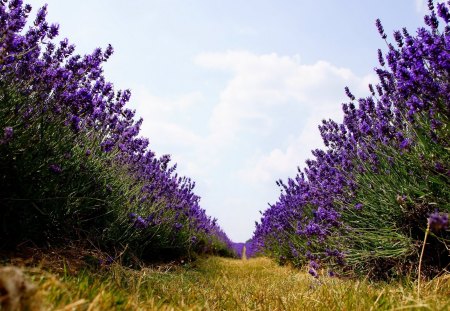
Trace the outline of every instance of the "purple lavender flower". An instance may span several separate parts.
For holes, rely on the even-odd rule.
[[[448,227],[449,222],[448,217],[448,213],[440,213],[437,211],[430,215],[428,219],[429,225],[431,230],[435,232],[438,232],[442,230],[446,230]]]
[[[384,31],[384,29],[381,23],[380,19],[376,19],[376,26],[377,28],[379,33],[384,40],[385,38],[386,40],[387,36]]]
[[[310,268],[308,271],[309,274],[315,278],[318,278],[318,274],[316,270],[314,268]]]
[[[446,22],[444,23],[449,23],[450,21],[450,15],[449,11],[445,5],[444,3],[439,3],[437,4],[437,8],[438,16],[439,16]]]
[[[5,127],[4,130],[3,140],[0,140],[0,144],[5,143],[7,143],[12,140],[14,132],[13,128],[11,127]]]
[[[316,270],[320,269],[319,268],[319,265],[316,261],[312,260],[311,260],[309,264],[310,267]]]
[[[107,59],[114,53],[114,50],[111,44],[109,44],[104,54],[104,58]]]
[[[438,161],[438,162],[435,163],[435,167],[434,165],[436,171],[440,173],[445,173],[446,170],[443,164],[442,163]]]
[[[359,203],[355,204],[354,208],[357,210],[361,210],[363,206],[363,204],[362,203]]]
[[[355,100],[355,96],[351,93],[348,87],[345,87],[345,92],[346,94],[352,101]]]
[[[57,24],[53,24],[50,26],[49,33],[49,38],[51,39],[55,37],[59,34],[59,25]]]
[[[399,149],[407,149],[411,144],[411,140],[408,138],[403,139],[400,143],[399,147],[401,148]]]
[[[133,226],[138,229],[144,229],[148,227],[148,223],[140,216],[137,216],[134,221],[134,222]]]
[[[107,153],[112,151],[115,145],[113,141],[109,140],[105,140],[107,141],[104,141],[101,145],[104,152],[108,152]]]
[[[45,20],[47,13],[47,5],[45,5],[41,8],[40,8],[37,14],[37,16],[35,20],[34,25],[37,26],[43,23]]]
[[[398,46],[401,47],[403,46],[403,37],[400,31],[395,31],[394,34],[394,38],[396,41]]]
[[[60,174],[62,171],[62,169],[60,165],[56,164],[50,164],[49,166],[49,170],[54,173],[56,174]]]
[[[381,66],[385,66],[385,63],[381,49],[378,49],[378,59]]]
[[[77,133],[80,131],[80,123],[81,119],[77,116],[73,114],[70,120],[71,127],[74,132]]]
[[[369,84],[369,89],[373,97],[374,95],[375,97],[375,92],[372,84]]]

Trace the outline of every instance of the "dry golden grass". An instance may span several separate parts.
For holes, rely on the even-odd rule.
[[[151,269],[133,270],[114,264],[108,270],[76,272],[76,274],[56,275],[37,268],[25,268],[26,273],[40,286],[32,310],[38,310],[36,302],[40,304],[42,310],[221,310],[404,310],[450,310],[450,275],[448,274],[421,284],[421,298],[417,298],[417,289],[412,281],[388,283],[372,283],[366,280],[343,280],[336,278],[322,277],[315,280],[305,272],[286,267],[280,267],[267,258],[260,258],[245,260],[238,260],[210,257],[182,266],[169,266]]]

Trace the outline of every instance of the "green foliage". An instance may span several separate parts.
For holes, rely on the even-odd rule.
[[[17,116],[17,107],[44,109],[36,101],[37,95],[21,96],[15,93],[14,88],[3,85],[0,89],[0,124],[6,124],[14,129],[13,139],[0,145],[0,220],[1,224],[0,247],[13,247],[22,242],[29,240],[38,245],[52,244],[57,245],[75,239],[88,239],[93,243],[110,252],[112,256],[124,250],[128,253],[130,260],[134,256],[146,259],[166,259],[176,257],[191,256],[195,252],[203,252],[211,250],[228,254],[227,245],[218,239],[192,231],[189,227],[189,219],[184,219],[185,225],[178,231],[174,233],[175,214],[162,203],[140,202],[143,183],[133,176],[131,168],[117,160],[117,151],[105,152],[101,150],[100,143],[104,138],[102,132],[92,130],[75,133],[64,124],[64,120],[49,112],[42,112],[30,115],[26,122]],[[129,213],[138,211],[143,214],[160,213],[162,222],[141,230],[136,230],[129,218]],[[197,238],[197,248],[190,240],[194,234]]]
[[[358,186],[354,203],[362,204],[361,209],[348,208],[349,205],[342,204],[342,220],[347,226],[347,232],[342,235],[346,238],[340,241],[348,251],[346,257],[349,265],[356,267],[356,271],[364,273],[372,272],[374,276],[382,277],[392,274],[400,275],[407,270],[416,270],[421,246],[429,215],[436,210],[446,213],[450,213],[450,181],[449,177],[450,149],[432,140],[428,134],[431,129],[426,117],[417,117],[413,124],[409,123],[409,139],[414,142],[407,150],[401,151],[390,146],[379,143],[375,152],[378,160],[376,170],[368,166],[366,162],[357,160],[357,165],[364,165],[364,170],[356,175],[355,179]],[[428,242],[424,265],[427,267],[428,274],[437,274],[450,263],[448,255],[449,235],[444,230],[435,233]],[[447,116],[436,116],[444,125],[436,139],[444,140],[449,139],[449,123]]]

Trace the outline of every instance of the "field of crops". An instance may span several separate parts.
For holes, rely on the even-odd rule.
[[[1,50],[0,55],[0,124],[2,131],[0,146],[0,218],[2,222],[0,241],[1,247],[13,247],[17,244],[30,239],[38,245],[57,245],[73,239],[88,239],[100,248],[109,250],[112,257],[125,250],[132,257],[155,259],[188,256],[195,252],[204,253],[230,254],[230,241],[213,219],[207,216],[194,192],[195,182],[176,173],[176,165],[171,165],[169,154],[158,158],[149,147],[148,139],[138,135],[143,119],[135,120],[135,112],[125,107],[131,95],[129,90],[118,91],[102,76],[102,66],[114,51],[110,45],[105,50],[97,49],[91,54],[82,56],[75,54],[75,47],[67,39],[56,41],[59,25],[46,22],[47,6],[41,8],[29,29],[23,32],[31,7],[19,1],[10,1],[0,5]]]
[[[428,4],[430,12],[425,18],[425,26],[410,34],[406,28],[395,32],[390,42],[379,19],[375,23],[381,37],[386,43],[385,52],[378,50],[379,66],[374,70],[380,79],[378,85],[369,85],[371,96],[358,99],[346,88],[350,102],[342,104],[343,123],[325,119],[319,127],[326,149],[313,151],[314,157],[306,162],[306,166],[286,182],[281,180],[277,182],[281,189],[279,200],[265,211],[253,238],[255,244],[280,262],[289,262],[299,266],[309,265],[311,275],[316,276],[318,267],[323,266],[329,268],[329,273],[370,275],[375,278],[399,276],[413,272],[417,275],[420,259],[425,267],[424,272],[430,276],[438,274],[450,264],[448,218],[450,210],[450,55],[449,51],[450,41],[449,11],[447,4],[438,4],[436,11],[432,0]],[[423,248],[425,236],[428,247]]]

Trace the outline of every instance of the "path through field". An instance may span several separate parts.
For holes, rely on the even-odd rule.
[[[39,293],[50,310],[281,310],[393,310],[398,308],[428,310],[447,310],[450,306],[450,279],[449,275],[424,283],[419,300],[416,295],[416,288],[412,282],[375,283],[359,280],[345,280],[323,276],[315,280],[305,271],[280,266],[266,258],[261,258],[242,260],[210,257],[182,265],[169,265],[139,270],[128,269],[116,264],[102,270],[80,272],[70,275],[54,275],[42,270],[29,270],[28,274],[41,281]]]
[[[428,284],[428,289],[420,301],[416,298],[414,288],[405,284],[396,283],[392,284],[379,283],[371,284],[366,281],[344,280],[323,276],[318,279],[314,279],[305,271],[301,271],[288,267],[282,267],[267,258],[262,258],[243,260],[238,260],[219,258],[210,258],[200,262],[197,266],[183,274],[174,276],[173,282],[167,282],[163,287],[161,282],[155,282],[152,286],[158,296],[162,297],[170,305],[179,307],[183,310],[189,309],[198,310],[328,310],[391,310],[408,306],[421,309],[444,310],[450,306],[450,277],[444,278]]]

